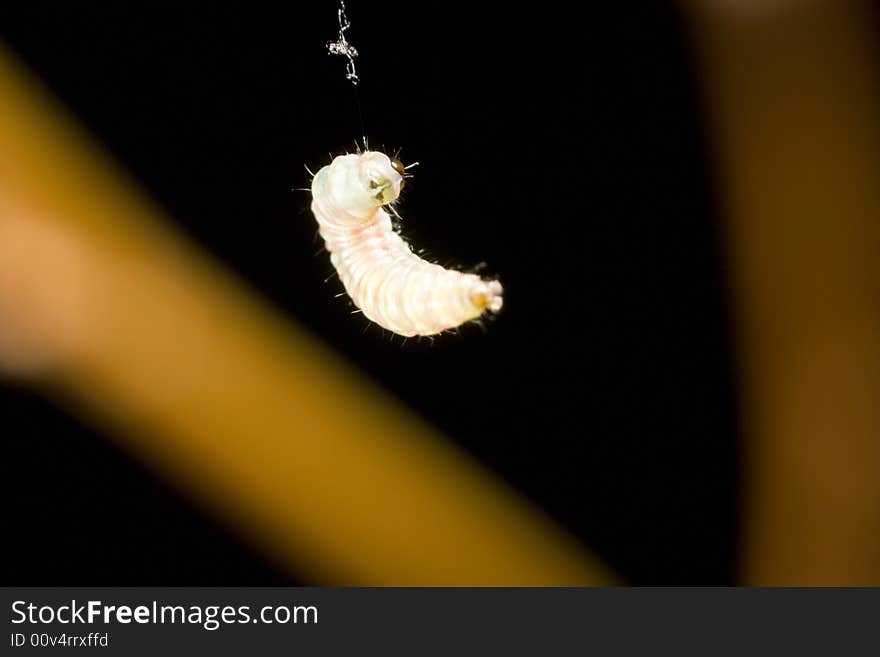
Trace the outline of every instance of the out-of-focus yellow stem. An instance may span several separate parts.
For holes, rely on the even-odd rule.
[[[49,106],[46,98],[7,53],[0,48],[0,361],[9,370],[30,374],[108,428],[116,439],[165,473],[232,524],[261,543],[274,558],[315,582],[355,585],[591,585],[612,581],[606,569],[537,511],[299,329],[281,319],[160,221],[160,213],[114,171],[112,165]]]
[[[745,581],[756,584],[825,585],[880,584],[880,93],[876,42],[870,5],[846,0],[779,0],[771,2],[736,0],[696,0],[686,3],[693,11],[721,171],[722,195],[727,207],[747,435],[744,570]]]

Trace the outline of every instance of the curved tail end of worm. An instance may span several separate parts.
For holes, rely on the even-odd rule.
[[[503,305],[503,289],[499,280],[483,280],[473,288],[471,295],[471,299],[475,306],[482,311],[488,311],[494,314],[500,312]]]

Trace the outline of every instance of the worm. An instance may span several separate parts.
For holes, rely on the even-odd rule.
[[[384,208],[397,200],[404,182],[404,166],[400,161],[378,151],[366,151],[338,156],[314,175],[311,186],[312,200],[311,207],[332,263],[353,303],[369,320],[397,334],[408,337],[434,335],[478,319],[485,313],[498,313],[502,306],[502,286],[498,280],[485,280],[478,275],[445,268],[420,258],[394,229],[389,215]]]

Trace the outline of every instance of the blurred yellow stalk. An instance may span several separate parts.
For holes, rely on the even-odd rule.
[[[121,443],[167,475],[235,527],[257,540],[277,561],[314,582],[353,585],[588,585],[610,583],[611,577],[601,565],[545,517],[291,323],[283,320],[162,221],[160,212],[115,171],[111,163],[52,108],[45,95],[6,51],[0,48],[0,361],[8,371],[30,376],[104,426]]]
[[[874,13],[869,3],[844,0],[692,0],[686,4],[693,12],[720,166],[722,198],[726,205],[746,431],[743,579],[747,583],[769,585],[880,585],[880,83]]]

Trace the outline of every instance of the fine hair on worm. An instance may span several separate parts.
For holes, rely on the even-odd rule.
[[[401,162],[377,151],[363,152],[338,156],[314,175],[311,188],[312,198],[311,208],[333,265],[354,305],[371,321],[401,336],[427,336],[437,334],[478,319],[486,312],[498,313],[502,306],[502,286],[498,280],[485,280],[478,275],[445,268],[420,258],[394,229],[389,215],[384,208],[396,200],[404,183],[405,168]]]

